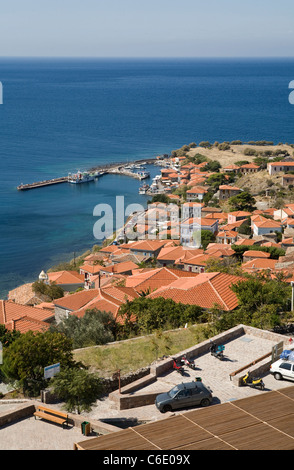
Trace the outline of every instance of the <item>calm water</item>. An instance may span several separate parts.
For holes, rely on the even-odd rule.
[[[97,242],[93,235],[93,209],[97,203],[111,203],[115,209],[116,195],[125,195],[127,204],[134,202],[146,203],[147,197],[138,195],[139,182],[122,176],[105,176],[97,182],[79,187],[66,184],[25,192],[16,192],[16,185],[64,175],[71,171],[111,162],[147,158],[171,151],[193,141],[256,140],[293,143],[294,109],[288,102],[288,84],[294,77],[294,60],[68,60],[31,60],[1,59],[0,64],[0,79],[4,88],[4,103],[0,108],[0,168],[1,174],[0,197],[1,234],[0,297],[21,283],[34,280],[40,271],[62,260],[72,259],[74,252],[80,253]],[[152,168],[153,175],[159,171]]]

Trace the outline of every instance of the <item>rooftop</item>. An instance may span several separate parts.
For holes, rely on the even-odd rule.
[[[150,294],[149,297],[153,298],[158,297],[171,298],[176,302],[180,302],[185,304],[198,305],[203,308],[211,308],[215,305],[218,305],[226,311],[232,310],[238,306],[238,300],[235,294],[230,288],[232,284],[244,280],[244,278],[224,273],[214,272],[212,273],[202,273],[195,277],[180,279],[172,283],[168,286],[159,288],[156,292]]]

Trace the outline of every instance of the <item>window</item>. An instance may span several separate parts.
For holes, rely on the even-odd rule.
[[[280,368],[287,370],[291,370],[291,364],[289,363],[282,363],[280,366]]]

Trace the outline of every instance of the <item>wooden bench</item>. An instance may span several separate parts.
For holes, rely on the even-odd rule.
[[[34,414],[35,418],[37,417],[60,424],[64,427],[64,424],[68,425],[68,415],[65,413],[61,412],[57,410],[50,409],[42,406],[37,406]]]

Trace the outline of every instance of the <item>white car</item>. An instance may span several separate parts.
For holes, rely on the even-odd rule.
[[[274,377],[277,380],[287,379],[290,380],[294,380],[294,362],[282,359],[280,359],[272,364],[271,364],[270,368],[270,372]]]

